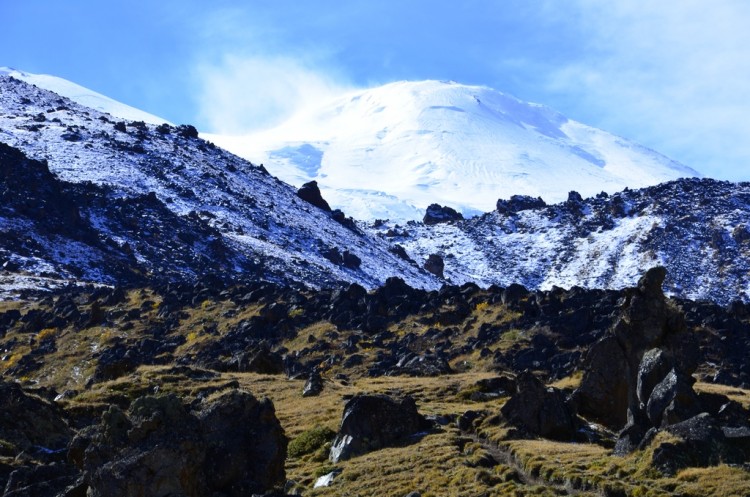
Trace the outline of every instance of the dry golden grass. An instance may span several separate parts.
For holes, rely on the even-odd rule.
[[[387,448],[333,465],[327,461],[326,444],[311,452],[287,459],[287,475],[305,495],[333,496],[384,495],[402,496],[415,489],[425,496],[577,495],[682,496],[750,496],[750,476],[746,470],[727,466],[684,470],[674,477],[664,477],[649,466],[654,448],[626,457],[614,457],[609,450],[596,445],[563,443],[543,440],[510,440],[511,431],[497,416],[505,398],[474,402],[470,395],[479,380],[494,377],[491,353],[483,358],[477,350],[456,358],[450,363],[460,373],[439,377],[369,377],[365,374],[378,353],[366,334],[350,330],[339,330],[329,322],[317,322],[298,330],[295,336],[281,344],[292,353],[302,351],[318,341],[328,341],[333,351],[320,353],[320,361],[327,359],[351,334],[361,334],[358,353],[365,357],[362,366],[345,369],[339,364],[324,366],[324,390],[318,397],[302,398],[303,381],[277,376],[242,373],[206,374],[203,379],[168,366],[143,366],[121,379],[85,386],[96,366],[92,353],[119,340],[134,343],[160,322],[161,299],[149,289],[128,292],[126,301],[106,310],[122,315],[136,308],[141,316],[126,323],[118,319],[80,330],[71,327],[39,332],[36,345],[28,345],[27,335],[11,330],[4,341],[21,338],[0,367],[0,372],[15,364],[44,338],[56,340],[57,351],[44,355],[45,367],[26,378],[41,386],[81,391],[62,405],[94,418],[112,403],[125,406],[140,395],[171,392],[187,399],[213,396],[224,389],[238,386],[260,397],[269,397],[290,440],[316,427],[338,430],[346,398],[358,393],[384,393],[397,396],[412,395],[421,413],[452,419],[449,425],[400,447]],[[175,357],[193,353],[234,328],[241,321],[258,315],[262,304],[236,307],[232,302],[207,300],[184,310],[174,334],[184,335],[187,341],[176,350]],[[475,337],[483,323],[512,325],[521,316],[502,305],[476,300],[470,316],[457,326],[425,325],[428,315],[410,316],[387,327],[393,335],[386,344],[412,333],[419,339],[412,341],[416,353],[435,346],[426,334],[429,329],[452,330],[450,339],[457,348]],[[489,348],[492,353],[524,345],[535,333],[548,333],[548,329],[509,329]],[[479,436],[470,438],[456,429],[455,419],[468,410],[483,411],[488,417],[477,426]],[[750,408],[750,391],[713,384],[696,383],[697,391],[720,393]],[[315,478],[335,468],[341,471],[330,488],[312,489]],[[575,373],[552,384],[558,388],[572,389],[578,386],[582,374]],[[0,309],[31,308],[36,303],[0,302]],[[349,381],[336,380],[336,373],[347,373]],[[656,442],[665,442],[667,435],[659,434]],[[497,464],[487,463],[493,456]]]
[[[730,386],[712,383],[696,382],[693,388],[698,392],[702,392],[719,394],[727,396],[730,399],[738,402],[746,408],[750,408],[750,391]]]

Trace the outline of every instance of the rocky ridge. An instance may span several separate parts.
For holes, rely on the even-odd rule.
[[[13,278],[46,276],[49,282],[80,280],[110,285],[149,279],[192,281],[211,276],[229,280],[244,277],[259,277],[274,281],[319,286],[339,281],[355,281],[371,289],[397,273],[415,286],[436,287],[439,282],[428,273],[389,252],[389,244],[363,235],[342,211],[326,212],[297,197],[296,190],[268,174],[262,166],[254,165],[201,140],[193,126],[156,125],[119,120],[13,78],[0,75],[0,140],[3,144],[3,170],[18,172],[2,176],[3,207],[1,225],[0,264],[10,273],[3,276],[12,283]],[[334,251],[347,252],[360,263],[336,264],[326,255]],[[28,207],[35,198],[49,207],[39,212]],[[52,212],[59,203],[64,219]]]

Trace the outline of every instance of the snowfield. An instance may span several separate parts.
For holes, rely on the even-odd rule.
[[[296,116],[276,128],[244,136],[204,135],[207,139],[247,159],[265,164],[269,171],[294,186],[315,179],[332,206],[342,208],[361,220],[388,219],[401,222],[422,217],[425,208],[432,203],[450,206],[469,216],[493,210],[498,199],[520,194],[543,198],[548,203],[564,201],[572,189],[585,196],[653,185],[678,178],[700,176],[696,171],[643,147],[606,132],[570,120],[550,108],[525,102],[488,88],[441,81],[397,82],[380,87],[350,93]]]

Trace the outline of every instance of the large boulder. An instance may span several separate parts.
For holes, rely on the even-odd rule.
[[[285,482],[285,471],[284,462],[286,458],[287,442],[284,432],[276,416],[272,402],[267,399],[259,400],[249,393],[241,390],[230,390],[207,403],[197,415],[205,445],[206,457],[203,469],[206,476],[206,483],[214,492],[218,491],[229,497],[240,497],[263,491]]]
[[[694,378],[672,368],[659,384],[655,386],[648,399],[646,406],[646,414],[652,425],[656,427],[667,426],[684,421],[698,414],[701,410],[697,395],[693,389]]]
[[[463,220],[463,215],[452,208],[434,203],[428,206],[422,222],[426,225],[432,225],[454,221]]]
[[[561,391],[552,387],[547,387],[531,373],[526,372],[518,375],[516,382],[517,392],[501,407],[501,412],[506,420],[532,434],[546,438],[565,441],[574,440],[577,430],[575,414],[566,403],[565,397]]]
[[[443,270],[444,272],[444,263],[443,259],[440,255],[436,254],[431,254],[425,262],[423,266],[425,270],[431,273],[440,278],[444,277]]]
[[[323,198],[316,181],[310,181],[310,182],[303,184],[301,188],[297,191],[297,196],[303,200],[327,212],[331,212],[331,208],[327,202]]]
[[[287,441],[269,400],[259,401],[246,391],[230,390],[208,401],[195,415],[175,396],[147,396],[136,399],[126,413],[113,405],[104,414],[99,424],[83,430],[70,444],[68,457],[83,471],[89,497],[180,496],[223,495],[233,497],[266,491],[285,482],[284,464]]]
[[[417,410],[414,400],[410,396],[399,400],[383,395],[356,395],[346,403],[340,428],[333,442],[330,453],[330,461],[335,462],[348,459],[362,454],[400,443],[428,427],[426,420]]]
[[[729,444],[721,428],[709,414],[703,413],[666,428],[667,432],[677,439],[676,440],[658,443],[654,449],[651,463],[654,467],[667,474],[673,474],[686,467],[703,467],[730,462],[741,462],[742,455]]]

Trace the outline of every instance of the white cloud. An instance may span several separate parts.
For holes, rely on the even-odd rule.
[[[583,40],[578,60],[551,73],[547,82],[548,90],[574,96],[580,103],[575,105],[589,122],[644,143],[711,176],[734,179],[750,179],[750,73],[750,3],[743,0],[680,0],[655,2],[624,0],[606,2],[578,0],[573,8],[569,2],[557,14],[575,17]]]
[[[300,58],[277,56],[253,56],[225,55],[219,62],[198,64],[195,73],[199,88],[197,98],[201,120],[209,127],[203,131],[215,133],[238,134],[270,127],[281,122],[296,112],[339,94],[349,86],[335,70],[311,67]]]

